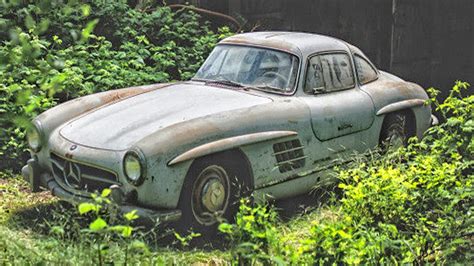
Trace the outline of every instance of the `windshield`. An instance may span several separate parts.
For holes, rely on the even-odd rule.
[[[273,92],[290,93],[294,90],[298,69],[298,57],[287,53],[274,50],[243,46],[223,45],[219,45],[213,51],[194,77],[195,80],[226,81],[235,83],[240,85],[263,90],[269,90]]]

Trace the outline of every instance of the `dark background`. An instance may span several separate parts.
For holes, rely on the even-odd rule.
[[[468,81],[474,86],[474,0],[189,0],[185,1],[175,0],[166,2],[170,4],[187,2],[196,6],[230,15],[244,24],[243,30],[283,30],[313,32],[337,37],[355,45],[364,51],[379,68],[395,74],[407,80],[415,82],[425,87],[436,87],[447,93],[456,80]],[[216,26],[229,23],[224,19],[204,14],[205,18],[211,20]]]

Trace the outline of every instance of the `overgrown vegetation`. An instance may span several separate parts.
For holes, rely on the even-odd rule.
[[[290,236],[277,225],[274,211],[262,206],[251,208],[246,204],[242,205],[235,225],[222,224],[219,229],[228,234],[235,245],[233,252],[241,263],[250,263],[329,264],[395,264],[402,263],[419,264],[432,263],[441,264],[466,263],[473,260],[474,206],[473,174],[474,152],[474,96],[463,97],[462,95],[469,87],[467,83],[457,82],[447,99],[441,104],[434,99],[438,91],[431,89],[432,101],[444,118],[446,122],[429,130],[422,141],[412,140],[409,146],[398,150],[385,156],[374,154],[366,158],[361,158],[340,171],[339,175],[342,198],[334,197],[332,203],[319,212],[332,214],[311,220],[309,231],[304,235],[297,235],[296,239]]]
[[[218,250],[210,251],[192,250],[186,251],[165,247],[173,244],[173,238],[167,238],[168,233],[161,229],[154,228],[146,229],[129,221],[137,217],[132,213],[128,214],[127,218],[117,214],[114,210],[113,204],[106,202],[107,194],[97,195],[98,201],[74,207],[61,203],[47,191],[35,194],[30,193],[27,184],[19,178],[3,176],[0,180],[0,243],[0,265],[65,265],[101,265],[115,264],[120,265],[128,264],[163,265],[185,265],[193,263],[198,263],[214,265],[222,265],[231,260],[230,254]],[[96,221],[100,217],[107,225]],[[98,215],[95,210],[100,209]]]
[[[474,259],[473,224],[473,166],[474,96],[462,96],[470,85],[458,81],[448,97],[442,104],[436,101],[436,90],[431,90],[431,102],[444,117],[445,123],[430,129],[423,140],[412,140],[409,146],[385,155],[374,153],[339,169],[341,195],[334,195],[328,205],[286,222],[281,221],[276,211],[269,205],[253,205],[246,199],[242,200],[235,224],[221,224],[220,230],[230,241],[230,251],[184,251],[166,248],[159,230],[149,231],[133,227],[132,222],[138,217],[132,212],[123,217],[116,214],[107,198],[109,191],[95,197],[95,202],[82,204],[76,208],[65,207],[47,193],[31,194],[23,181],[13,177],[13,170],[25,161],[24,127],[29,119],[38,113],[66,100],[96,92],[136,85],[190,78],[215,43],[230,32],[225,28],[215,32],[194,13],[182,10],[172,12],[169,8],[147,3],[139,9],[130,6],[128,1],[76,1],[0,1],[0,121],[2,128],[0,135],[0,225],[0,264],[55,264],[108,263],[185,264],[198,262],[212,264],[366,264],[431,263],[440,264],[467,263]],[[199,235],[175,236],[182,247],[187,247],[191,239]]]
[[[0,2],[0,108],[2,131],[0,137],[0,169],[13,166],[17,169],[25,157],[24,130],[22,129],[33,116],[57,104],[73,98],[101,91],[146,84],[189,79],[193,75],[217,41],[229,34],[229,29],[223,28],[216,32],[212,31],[207,22],[202,22],[197,14],[182,10],[175,11],[155,4],[147,7],[147,11],[138,10],[129,5],[126,0],[112,1],[91,0],[87,1],[69,1],[67,5],[62,0],[16,1]]]
[[[111,208],[107,190],[95,197],[95,202],[81,204],[77,209],[65,208],[60,205],[46,193],[33,195],[27,192],[24,182],[17,179],[0,179],[0,195],[2,199],[0,208],[0,262],[17,263],[82,263],[87,262],[102,263],[185,263],[198,262],[215,264],[268,265],[348,264],[352,265],[381,264],[467,264],[474,259],[473,187],[474,111],[474,95],[463,97],[462,93],[468,89],[468,83],[457,82],[448,98],[442,104],[435,100],[436,91],[431,89],[432,101],[446,122],[430,129],[422,140],[413,139],[408,146],[384,155],[373,153],[339,169],[339,186],[341,193],[333,195],[328,204],[286,222],[281,221],[276,210],[269,205],[252,205],[249,200],[243,199],[234,224],[221,223],[219,229],[229,240],[229,251],[181,251],[163,247],[167,245],[159,235],[163,232],[156,228],[151,231],[133,227],[131,223],[136,217],[132,212],[121,218]],[[187,246],[191,237],[200,237],[191,235],[177,237],[182,246]]]

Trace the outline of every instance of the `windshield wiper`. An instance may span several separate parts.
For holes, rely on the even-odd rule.
[[[268,85],[257,85],[259,86],[254,86],[249,88],[255,88],[260,90],[264,90],[278,92],[286,92],[281,88],[280,88]]]
[[[256,85],[258,86],[247,85],[227,79],[223,78],[219,78],[221,79],[191,79],[197,81],[205,82],[205,84],[221,84],[235,87],[242,88],[245,90],[253,89],[255,90],[265,91],[280,92],[278,93],[286,92],[281,88],[280,88],[268,85]]]
[[[227,79],[218,79],[214,80],[206,80],[205,83],[208,84],[221,84],[236,87],[244,87],[244,85],[240,83]]]

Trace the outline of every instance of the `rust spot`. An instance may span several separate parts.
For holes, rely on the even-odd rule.
[[[71,159],[73,158],[73,154],[69,153],[66,153],[65,156],[66,158]]]
[[[161,84],[154,84],[142,86],[133,87],[115,90],[100,96],[102,97],[99,99],[101,100],[103,104],[114,102],[134,96],[154,90],[162,88],[170,85],[170,83],[165,83]]]

